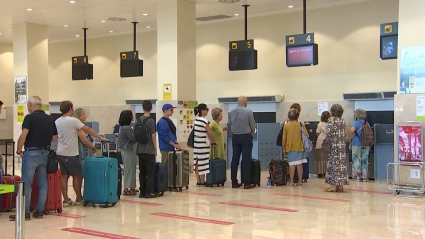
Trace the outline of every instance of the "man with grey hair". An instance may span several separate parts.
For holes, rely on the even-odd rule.
[[[239,161],[242,153],[241,176],[242,174],[241,180],[244,185],[244,189],[251,189],[255,187],[251,183],[251,162],[252,158],[253,136],[255,132],[255,128],[256,124],[254,118],[253,112],[247,108],[248,99],[244,96],[240,96],[238,99],[238,105],[235,109],[230,112],[229,121],[229,126],[231,127],[232,137],[233,155],[231,165],[231,172],[232,188],[238,188],[242,186],[238,182],[237,177],[237,173],[239,165]]]
[[[37,183],[39,187],[39,196],[37,205],[33,217],[39,219],[43,219],[43,212],[48,190],[47,173],[47,168],[49,153],[51,142],[57,140],[57,130],[53,118],[41,110],[42,104],[41,98],[37,96],[33,96],[29,98],[27,105],[30,114],[26,115],[22,124],[22,132],[19,138],[16,153],[22,157],[22,164],[21,177],[25,184],[25,219],[30,221],[30,212],[31,196],[34,173],[37,177]],[[15,220],[15,214],[8,217],[11,220]],[[21,150],[24,146],[25,151]]]

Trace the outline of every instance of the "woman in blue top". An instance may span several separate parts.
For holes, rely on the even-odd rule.
[[[349,133],[349,138],[352,145],[353,179],[357,181],[368,181],[368,160],[370,147],[367,147],[361,144],[360,137],[362,133],[363,124],[367,124],[366,120],[366,111],[363,109],[357,109],[355,112],[355,116],[357,120],[353,123]]]

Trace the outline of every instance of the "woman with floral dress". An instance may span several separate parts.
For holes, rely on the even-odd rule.
[[[330,110],[331,116],[329,119],[327,129],[327,134],[326,138],[331,140],[331,152],[326,156],[327,164],[327,170],[326,179],[325,183],[330,185],[330,187],[326,189],[326,192],[343,192],[343,185],[349,185],[348,174],[348,170],[346,158],[346,146],[345,142],[346,134],[346,126],[345,122],[342,117],[344,110],[342,106],[338,104],[333,104]]]

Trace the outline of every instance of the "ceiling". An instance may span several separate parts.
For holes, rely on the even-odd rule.
[[[139,21],[138,30],[147,29],[148,25],[154,30],[156,26],[156,2],[159,0],[75,0],[76,3],[70,3],[70,0],[0,0],[0,43],[13,42],[13,37],[12,24],[27,22],[37,24],[48,25],[48,36],[51,41],[57,41],[75,39],[77,34],[82,35],[82,28],[87,26],[89,29],[87,36],[92,37],[131,32],[133,28],[131,21]],[[234,18],[241,18],[243,14],[242,4],[250,4],[249,13],[250,16],[271,14],[278,12],[283,12],[300,11],[302,8],[302,0],[242,0],[237,3],[227,4],[218,2],[218,0],[189,0],[197,3],[196,18],[217,15],[228,15]],[[357,2],[366,1],[368,0],[307,0],[308,8],[315,8],[326,7],[338,4],[347,4]],[[108,19],[112,17],[126,18],[128,20],[122,22],[108,21]],[[292,9],[287,8],[290,5],[294,5]],[[34,10],[31,12],[27,11],[29,8]],[[241,16],[234,16],[237,12]],[[100,22],[105,19],[107,22]]]

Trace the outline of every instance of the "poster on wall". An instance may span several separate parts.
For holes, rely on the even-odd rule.
[[[17,123],[23,123],[25,115],[25,106],[23,105],[18,105],[17,108]]]
[[[16,75],[14,85],[15,83],[15,103],[18,104],[25,104],[27,101],[27,77],[25,76],[17,76]]]
[[[400,64],[400,94],[419,93],[425,93],[425,46],[416,46],[412,47],[404,47],[401,49]]]
[[[192,109],[178,109],[178,114],[179,112],[178,119],[178,130],[179,128],[178,137],[178,141],[181,142],[186,142],[194,126],[194,122],[196,118],[194,114],[194,110]]]
[[[399,126],[399,162],[423,162],[422,155],[422,135],[421,130],[422,132],[421,126]]]
[[[425,96],[416,96],[416,119],[418,120],[425,121]]]
[[[318,102],[318,117],[321,118],[322,113],[326,111],[329,111],[329,107],[328,102]]]

